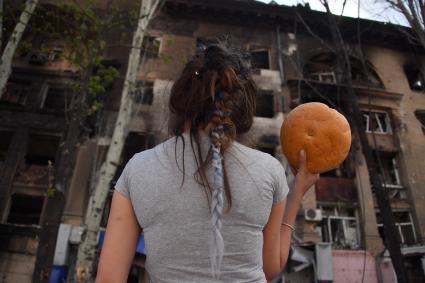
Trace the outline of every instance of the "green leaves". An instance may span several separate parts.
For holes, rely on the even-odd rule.
[[[100,110],[103,106],[100,97],[108,91],[112,87],[113,81],[120,75],[117,69],[111,66],[105,66],[101,63],[96,66],[96,72],[90,77],[88,85],[88,93],[91,98],[91,103],[88,108],[88,114],[89,116],[95,113]]]

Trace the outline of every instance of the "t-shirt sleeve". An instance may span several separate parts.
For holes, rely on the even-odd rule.
[[[289,189],[286,177],[285,171],[282,165],[279,161],[276,160],[277,166],[276,164],[275,180],[275,184],[273,198],[273,204],[276,204],[282,202],[286,197],[289,191]]]
[[[131,167],[131,163],[132,159],[129,160],[131,161],[128,161],[115,185],[115,190],[123,195],[128,198],[130,198],[130,183],[129,179],[131,174],[130,175]]]

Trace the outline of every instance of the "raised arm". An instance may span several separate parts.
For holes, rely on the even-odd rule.
[[[95,283],[122,283],[127,282],[128,275],[131,264],[134,257],[138,238],[141,232],[141,229],[138,223],[130,200],[118,192],[115,192],[113,196],[112,203],[103,246],[100,258],[96,280]]]
[[[282,203],[277,204],[273,206],[267,223],[263,231],[264,244],[263,247],[263,267],[267,280],[270,280],[277,276],[283,269],[287,262],[291,241],[292,229],[287,225],[282,225],[282,223],[289,224],[290,226],[294,226],[296,216],[304,195],[308,190],[319,178],[319,174],[312,174],[307,171],[306,164],[306,159],[303,151],[300,155],[300,167],[296,172],[296,176],[292,184],[290,184],[290,190],[287,199]]]

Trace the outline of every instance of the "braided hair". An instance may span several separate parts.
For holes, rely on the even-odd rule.
[[[232,201],[225,165],[225,153],[238,134],[243,134],[251,128],[255,111],[256,87],[251,77],[250,70],[240,51],[222,42],[216,42],[197,52],[194,58],[187,63],[182,73],[173,86],[170,97],[170,110],[173,116],[174,124],[172,128],[178,138],[183,138],[182,134],[186,124],[190,123],[190,138],[192,149],[198,169],[194,177],[203,187],[211,212],[212,230],[210,242],[210,252],[212,272],[213,277],[218,277],[220,272],[222,259],[224,252],[224,241],[221,233],[223,213],[231,209]],[[198,128],[208,133],[211,145],[207,156],[203,157],[200,147],[200,138]],[[212,164],[214,176],[211,184],[207,177],[205,169]],[[227,209],[224,208],[224,201],[225,197],[227,201]],[[184,159],[182,185],[184,180]]]

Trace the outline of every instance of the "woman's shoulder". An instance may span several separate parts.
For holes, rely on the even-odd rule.
[[[273,170],[279,170],[283,169],[281,162],[276,158],[270,154],[261,151],[247,146],[242,144],[238,142],[234,142],[234,151],[236,158],[240,159],[242,158],[244,162],[250,165],[256,165],[261,167],[265,169]]]
[[[148,164],[152,164],[156,162],[161,162],[164,158],[168,157],[169,154],[174,151],[173,145],[175,141],[175,136],[174,138],[170,138],[158,144],[151,148],[135,153],[129,162],[135,165],[142,165],[146,166]]]

